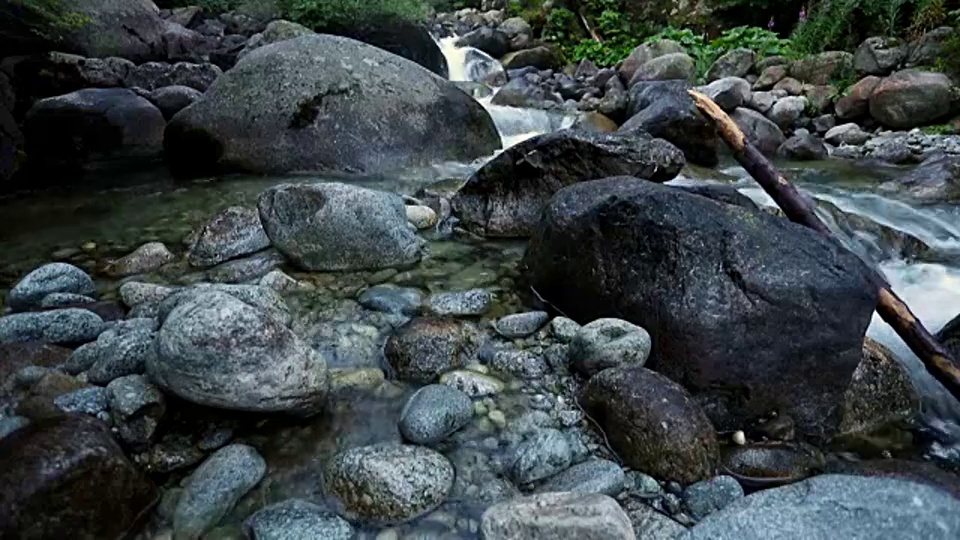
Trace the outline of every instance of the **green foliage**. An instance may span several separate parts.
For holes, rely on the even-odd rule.
[[[420,20],[428,14],[428,6],[424,0],[278,0],[278,5],[285,18],[311,28],[319,28],[365,20],[377,17],[393,17],[405,20]]]
[[[589,59],[601,67],[612,66],[629,54],[631,50],[641,43],[642,37],[650,32],[645,27],[630,20],[619,10],[620,0],[585,0],[582,5],[584,16],[593,32],[602,38],[600,42],[588,36],[577,15],[569,9],[562,7],[552,8],[546,16],[541,37],[546,41],[554,42],[568,60],[576,62],[585,59]]]
[[[945,73],[956,75],[960,75],[960,31],[954,31],[951,36],[943,45],[942,55],[937,62],[936,68]],[[952,12],[948,15],[948,20],[956,29],[960,24],[960,9]]]
[[[91,20],[84,14],[67,10],[62,4],[61,0],[24,0],[21,4],[23,10],[22,19],[27,20],[32,20],[38,23],[31,26],[36,34],[42,38],[58,41],[63,33],[81,28]]]
[[[954,131],[952,127],[948,125],[934,125],[921,128],[923,133],[929,135],[948,135],[953,134]]]
[[[702,77],[717,58],[733,49],[742,48],[750,49],[756,52],[759,58],[778,55],[795,56],[791,41],[780,37],[772,31],[756,27],[745,27],[741,26],[724,31],[721,35],[712,40],[708,40],[705,35],[696,33],[690,29],[684,28],[668,27],[647,39],[647,43],[662,40],[671,40],[680,44],[696,63],[698,76]]]
[[[173,4],[179,7],[196,6],[203,8],[205,11],[213,13],[221,13],[233,10],[244,2],[244,0],[179,0]]]

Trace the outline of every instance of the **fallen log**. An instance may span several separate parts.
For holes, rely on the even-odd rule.
[[[833,239],[832,231],[816,216],[814,204],[803,196],[799,192],[747,138],[734,121],[707,96],[691,89],[690,94],[701,113],[713,122],[720,136],[733,152],[735,158],[761,186],[790,220],[815,230]],[[884,277],[874,270],[869,275],[879,291],[877,311],[883,320],[894,329],[899,336],[923,363],[926,368],[954,397],[960,400],[960,366],[947,350],[935,339],[908,307],[891,289]]]

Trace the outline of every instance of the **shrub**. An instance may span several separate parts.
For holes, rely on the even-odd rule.
[[[673,40],[680,44],[684,49],[696,62],[698,77],[702,77],[717,58],[729,51],[738,48],[747,48],[756,52],[760,58],[777,55],[795,56],[795,54],[790,40],[780,38],[775,32],[756,27],[736,27],[725,31],[715,39],[708,41],[705,35],[696,33],[690,29],[684,28],[669,27],[648,38],[647,42],[665,39]]]
[[[350,23],[379,17],[396,18],[407,20],[419,20],[425,17],[429,10],[425,0],[278,0],[277,4],[285,18],[314,29]]]

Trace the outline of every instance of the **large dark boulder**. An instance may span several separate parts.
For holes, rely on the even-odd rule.
[[[946,74],[912,69],[906,69],[881,80],[870,96],[869,111],[873,118],[888,127],[899,129],[908,129],[932,123],[948,117],[951,112],[951,103],[953,99],[953,88],[951,79]]]
[[[468,229],[478,234],[493,237],[526,237],[533,233],[543,208],[557,191],[564,187],[581,181],[620,175],[627,175],[663,182],[673,179],[685,164],[682,152],[666,141],[653,138],[642,132],[606,134],[566,130],[532,138],[507,149],[472,175],[452,199],[454,212]]]
[[[656,137],[662,138],[672,143],[681,149],[690,163],[711,167],[719,162],[717,150],[718,140],[712,124],[700,114],[687,92],[690,87],[688,82],[680,80],[660,81],[640,82],[631,87],[629,91],[628,120],[620,127],[620,131],[630,131],[641,129]]]
[[[897,179],[883,184],[882,188],[906,194],[921,203],[933,203],[952,202],[960,199],[960,156],[938,153],[930,157],[918,166]]]
[[[23,149],[24,141],[23,136],[13,117],[5,107],[0,104],[0,190],[4,183],[11,179],[19,169],[21,163],[24,159]]]
[[[111,435],[109,429],[98,421],[84,416],[70,416],[39,421],[21,429],[0,441],[0,459],[4,465],[0,470],[0,537],[26,539],[63,538],[119,538],[133,529],[139,520],[157,500],[156,488],[125,456]]]
[[[302,170],[337,172],[376,173],[445,160],[467,161],[489,154],[500,147],[500,138],[490,117],[480,104],[453,85],[410,61],[347,38],[319,34],[305,36],[256,49],[214,82],[201,99],[175,116],[167,127],[164,144],[168,162],[177,174],[198,175],[218,171],[273,173]]]
[[[391,17],[373,17],[347,22],[343,22],[317,29],[319,32],[346,37],[374,46],[417,63],[441,77],[446,78],[448,74],[447,60],[425,26],[417,23]]]
[[[667,186],[621,177],[575,184],[558,192],[546,209],[538,231],[532,239],[522,265],[528,284],[549,302],[575,320],[585,322],[605,317],[622,318],[646,328],[653,338],[653,351],[647,366],[682,384],[702,401],[718,429],[738,429],[745,422],[775,410],[793,416],[800,431],[817,435],[837,430],[839,404],[861,357],[861,344],[877,300],[865,266],[855,255],[808,229],[756,209],[723,203]]]

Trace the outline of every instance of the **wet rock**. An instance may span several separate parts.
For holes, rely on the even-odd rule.
[[[853,68],[853,54],[839,51],[829,51],[812,55],[791,64],[790,75],[802,82],[815,85],[825,85],[840,78]]]
[[[621,132],[641,129],[653,136],[661,138],[680,148],[689,162],[700,165],[711,167],[718,163],[717,146],[717,137],[712,124],[700,115],[688,93],[689,85],[686,81],[658,81],[638,83],[631,88],[629,94],[628,119],[620,128]]]
[[[87,310],[71,308],[40,312],[18,313],[0,318],[0,343],[12,343],[39,342],[53,344],[82,344],[93,340],[106,329],[102,318]]]
[[[129,307],[135,307],[146,303],[157,304],[175,292],[176,289],[166,286],[149,283],[135,282],[127,282],[120,287],[119,292],[123,303]]]
[[[538,222],[541,210],[560,188],[582,181],[614,175],[625,174],[664,182],[675,177],[684,165],[683,156],[670,143],[638,133],[603,134],[565,130],[532,138],[508,149],[483,166],[458,191],[452,200],[453,210],[466,228],[478,234],[494,237],[521,237],[530,235]]]
[[[108,409],[109,405],[109,395],[105,388],[97,387],[90,387],[77,390],[57,397],[54,401],[54,405],[62,411],[66,413],[81,413],[93,416],[97,416]]]
[[[331,271],[376,269],[407,265],[420,261],[426,243],[408,228],[403,200],[397,195],[339,183],[320,184],[285,184],[273,187],[261,194],[259,202],[260,218],[267,235],[275,247],[302,269],[317,271]]]
[[[212,283],[198,283],[188,288],[180,289],[174,294],[168,297],[162,302],[158,311],[158,317],[161,323],[166,320],[172,311],[182,303],[194,300],[197,296],[212,292],[223,293],[233,297],[250,306],[263,311],[271,319],[285,326],[290,326],[292,318],[289,308],[283,298],[274,290],[254,285],[247,285]]]
[[[210,267],[235,258],[255,253],[270,246],[270,241],[263,227],[257,210],[234,205],[220,212],[204,225],[188,255],[188,262],[195,267]]]
[[[635,537],[630,520],[614,499],[602,494],[545,493],[494,505],[485,511],[481,520],[481,534],[485,540],[531,540],[541,538],[574,538],[582,540],[633,540]]]
[[[814,131],[822,136],[837,125],[836,117],[832,114],[824,114],[813,119],[812,124]]]
[[[537,379],[547,374],[548,368],[544,358],[540,355],[529,351],[505,350],[495,352],[490,360],[490,367],[494,370],[500,373],[504,373],[516,378],[529,379]]]
[[[141,514],[149,509],[157,498],[155,487],[140,471],[129,462],[105,426],[92,418],[75,415],[34,422],[0,441],[0,457],[4,463],[17,465],[0,469],[0,484],[3,488],[3,495],[0,499],[0,534],[14,538],[118,538],[134,527]]]
[[[505,383],[497,378],[481,373],[469,370],[456,370],[445,373],[439,379],[439,383],[462,391],[472,398],[482,397],[495,395],[501,393],[505,388]]]
[[[428,206],[418,205],[407,205],[405,209],[407,219],[416,229],[421,230],[428,229],[436,226],[439,220],[436,212]]]
[[[550,327],[552,336],[558,341],[562,343],[570,343],[575,339],[581,328],[581,325],[571,319],[564,317],[557,317],[551,321]]]
[[[269,23],[262,32],[251,36],[243,50],[238,54],[238,58],[242,58],[254,50],[261,47],[282,41],[292,39],[306,35],[314,34],[314,31],[302,25],[286,20],[276,20]]]
[[[778,150],[778,154],[783,158],[800,161],[809,161],[822,160],[828,158],[828,151],[825,145],[816,135],[809,133],[804,133],[800,134],[796,134],[785,141]]]
[[[650,336],[643,328],[619,319],[599,319],[580,328],[571,342],[569,352],[571,362],[579,372],[589,377],[605,369],[613,367],[642,366],[646,363],[652,346]]]
[[[315,34],[281,42],[252,52],[217,80],[198,102],[174,116],[167,130],[164,145],[166,159],[176,174],[192,176],[231,171],[274,173],[309,170],[374,174],[443,161],[467,161],[491,154],[500,147],[500,138],[488,113],[467,94],[410,61],[358,41],[335,36]],[[411,110],[430,110],[431,114],[409,114]],[[261,111],[255,118],[247,113],[251,110]],[[434,51],[437,46],[426,36]]]
[[[756,59],[756,54],[753,50],[745,48],[736,48],[725,53],[716,60],[711,66],[707,72],[706,77],[708,81],[712,82],[727,77],[745,77],[750,71],[753,66]]]
[[[863,144],[872,137],[870,134],[865,132],[855,123],[847,123],[835,127],[826,132],[824,139],[829,143],[835,145],[849,145],[858,146]]]
[[[127,444],[133,446],[145,446],[152,440],[160,421],[166,409],[166,403],[163,394],[155,387],[147,382],[142,375],[131,375],[114,379],[106,388],[108,394],[110,409],[122,440]]]
[[[942,154],[932,156],[915,168],[901,177],[883,186],[906,194],[918,201],[926,203],[949,202],[960,199],[960,156]]]
[[[152,272],[177,259],[162,242],[151,242],[141,246],[131,253],[111,263],[106,270],[107,274],[116,277],[121,277]]]
[[[455,44],[459,47],[472,47],[480,50],[495,58],[500,58],[509,52],[510,46],[510,39],[505,32],[498,29],[483,26],[460,37]]]
[[[287,292],[308,290],[313,289],[311,285],[307,283],[298,281],[285,273],[281,270],[273,270],[259,279],[258,285],[278,292]]]
[[[924,485],[900,480],[833,475],[825,475],[789,486],[755,493],[710,516],[691,530],[685,539],[740,540],[768,538],[772,529],[789,538],[953,538],[960,532],[960,502],[944,492]]]
[[[290,499],[261,509],[246,519],[243,526],[251,540],[293,540],[311,538],[330,540],[350,540],[354,538],[354,530],[350,523],[325,508],[300,499]]]
[[[889,349],[867,337],[864,342],[862,359],[853,376],[842,403],[841,414],[842,418],[838,430],[841,434],[857,433],[868,434],[886,426],[909,420],[919,413],[920,399],[909,374],[901,363]]]
[[[239,499],[256,486],[266,473],[266,463],[255,449],[247,445],[235,444],[220,449],[204,461],[187,479],[174,513],[174,538],[198,538],[216,526],[221,519],[231,511]]]
[[[593,459],[573,466],[554,476],[536,490],[541,493],[560,492],[568,492],[586,494],[603,494],[616,497],[624,488],[625,476],[623,471],[619,465],[611,461],[600,459]]]
[[[617,123],[603,114],[598,112],[583,112],[577,118],[569,129],[599,133],[609,133],[616,132],[618,127]]]
[[[413,382],[430,383],[443,373],[460,367],[472,360],[478,346],[469,329],[466,325],[450,319],[426,318],[415,318],[401,328],[386,341],[385,356],[399,379]]]
[[[249,256],[227,261],[207,270],[204,274],[207,280],[220,283],[244,283],[260,279],[286,262],[285,256],[277,250],[270,248]]]
[[[798,119],[800,119],[806,110],[808,103],[807,98],[800,96],[790,96],[778,100],[773,106],[767,116],[772,121],[782,128],[788,128],[793,126]]]
[[[354,448],[338,454],[327,469],[325,477],[325,493],[337,500],[341,515],[347,518],[379,523],[402,523],[413,519],[434,509],[444,501],[453,486],[454,470],[449,461],[442,455],[427,448],[386,443],[370,446]]]
[[[525,76],[512,79],[498,91],[490,103],[494,105],[522,108],[545,108],[549,105],[556,105],[557,98],[549,94],[544,86],[539,84],[539,80],[530,80],[531,78]]]
[[[173,85],[161,87],[149,93],[147,99],[157,107],[161,112],[168,122],[176,113],[190,105],[202,97],[202,92],[188,86],[182,85]]]
[[[147,360],[147,370],[151,378],[168,391],[184,399],[203,405],[229,409],[264,412],[281,411],[310,414],[322,407],[326,396],[328,380],[325,360],[268,311],[223,292],[212,290],[196,292],[181,301],[164,317],[157,339],[157,354]]]
[[[896,73],[882,80],[876,87],[870,97],[869,106],[870,115],[885,126],[898,129],[907,129],[928,124],[947,117],[951,111],[951,81],[945,74],[912,69],[908,69]]]
[[[760,115],[766,114],[770,111],[779,97],[772,92],[760,91],[762,92],[754,92],[746,104],[749,108],[762,114]]]
[[[639,66],[629,82],[628,87],[632,87],[639,83],[649,81],[660,81],[675,80],[692,81],[696,75],[696,68],[694,60],[684,52],[665,54],[652,59]]]
[[[385,313],[412,316],[418,314],[423,303],[423,293],[417,289],[399,287],[391,285],[376,285],[364,291],[358,299],[359,304],[368,309]]]
[[[755,488],[766,488],[796,482],[817,473],[824,465],[824,457],[816,448],[801,444],[777,443],[767,443],[733,447],[723,454],[722,468],[726,473],[736,477],[742,484]]]
[[[23,310],[38,306],[42,299],[53,293],[66,293],[90,296],[96,293],[96,288],[91,278],[82,270],[72,265],[64,263],[51,263],[40,267],[28,274],[12,288],[7,296],[7,305],[15,310]]]
[[[507,339],[513,339],[526,337],[535,333],[546,324],[549,319],[549,315],[545,312],[541,311],[534,311],[509,315],[498,320],[496,324],[496,332]]]
[[[517,69],[531,66],[541,70],[556,69],[562,64],[561,58],[553,48],[546,46],[539,46],[529,49],[521,50],[512,52],[506,55],[501,59],[501,63],[505,69]]]
[[[869,37],[855,51],[853,59],[853,67],[859,73],[866,75],[886,75],[899,66],[907,58],[907,48],[898,38]]]
[[[17,431],[26,427],[30,424],[30,420],[28,418],[21,416],[13,416],[7,417],[0,418],[0,441]]]
[[[703,412],[684,389],[663,376],[641,367],[610,368],[592,377],[579,398],[581,405],[603,428],[614,448],[629,467],[648,472],[658,478],[688,483],[711,477],[718,460],[718,446],[714,428]]]
[[[623,502],[623,506],[631,522],[637,539],[654,540],[674,540],[681,537],[687,530],[686,528],[667,516],[650,507],[644,502],[631,497]]]
[[[684,503],[691,516],[698,521],[713,513],[721,510],[744,496],[744,492],[737,480],[729,476],[719,476],[714,478],[695,483],[687,488],[683,494]]]
[[[755,209],[722,203],[667,186],[629,179],[609,179],[579,184],[559,192],[545,212],[540,232],[532,239],[521,267],[528,281],[546,300],[579,321],[615,315],[646,328],[655,343],[648,365],[699,394],[712,395],[726,387],[738,396],[723,413],[711,418],[725,429],[738,429],[746,418],[759,418],[774,408],[795,418],[800,432],[835,431],[837,418],[832,417],[860,360],[862,338],[876,302],[865,268],[857,257],[807,230]],[[619,234],[615,242],[604,234],[614,222],[618,230],[630,232],[630,241]],[[786,254],[777,247],[786,244],[797,247]],[[756,322],[775,319],[766,330]],[[798,297],[796,290],[821,291]],[[690,276],[705,276],[694,287]],[[750,334],[738,331],[749,320]],[[706,271],[720,267],[724,272]]]
[[[738,77],[731,76],[715,80],[708,85],[699,89],[725,111],[732,111],[745,104],[751,95],[750,84],[745,80]]]
[[[440,293],[433,294],[426,299],[425,308],[434,315],[442,317],[476,317],[481,316],[489,310],[493,301],[493,295],[485,289],[470,289],[472,290]]]
[[[160,88],[175,86],[185,86],[204,93],[223,73],[221,69],[215,65],[208,63],[200,64],[185,62],[179,62],[172,64],[164,62],[149,62],[137,66],[130,74],[125,82],[125,86],[141,88],[151,92]]]
[[[422,388],[410,397],[400,414],[399,429],[405,439],[416,444],[429,444],[439,442],[471,421],[473,414],[473,404],[469,396],[461,391],[445,385],[429,385]]]
[[[553,429],[538,429],[528,435],[510,451],[508,474],[513,481],[519,484],[525,484],[548,478],[570,467],[573,457],[571,448],[567,438],[560,431]]]
[[[43,298],[40,303],[39,307],[43,309],[50,309],[70,306],[71,307],[83,304],[91,304],[96,302],[96,299],[87,296],[68,293],[51,293]]]
[[[839,119],[844,120],[852,120],[869,115],[869,110],[870,98],[882,79],[876,76],[867,76],[859,81],[847,90],[844,95],[840,97],[835,105],[835,111]]]
[[[763,91],[772,89],[775,85],[788,76],[789,71],[787,66],[783,65],[774,65],[766,68],[762,71],[759,77],[752,87],[753,90]]]

